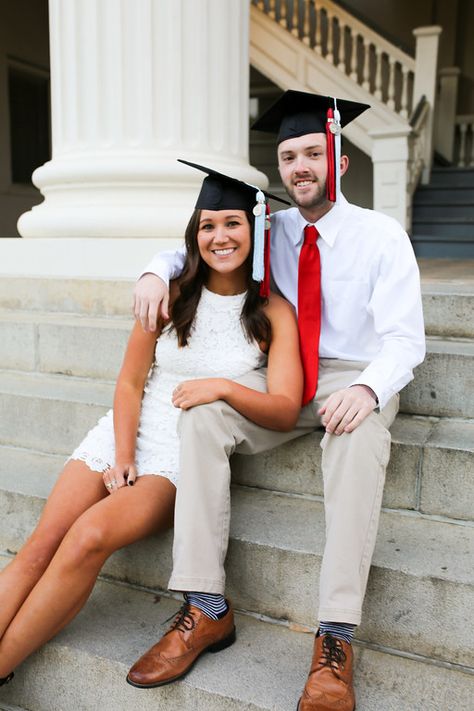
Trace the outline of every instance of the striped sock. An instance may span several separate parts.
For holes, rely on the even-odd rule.
[[[208,618],[215,620],[221,619],[227,612],[229,608],[227,603],[223,595],[198,592],[187,592],[184,595],[186,601],[201,610]]]
[[[354,636],[356,625],[346,623],[322,621],[320,623],[319,631],[320,635],[329,634],[350,644],[351,644]]]

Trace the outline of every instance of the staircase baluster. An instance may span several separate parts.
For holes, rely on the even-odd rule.
[[[375,50],[375,64],[376,62],[375,74],[374,95],[377,100],[382,100],[382,70],[383,54],[382,50],[376,47]]]
[[[358,74],[357,70],[358,64],[358,51],[357,53],[358,45],[358,35],[352,31],[352,27],[350,30],[351,52],[350,64],[349,69],[350,74],[349,75],[354,82],[358,83]]]
[[[289,18],[287,10],[287,0],[280,0],[279,7],[279,24],[286,29],[289,29]]]
[[[339,30],[339,42],[338,59],[337,68],[345,73],[346,69],[346,32],[347,24],[338,24]]]
[[[389,64],[389,70],[388,93],[387,105],[391,110],[395,110],[395,60],[391,57],[388,58]]]
[[[327,49],[326,60],[332,64],[334,64],[334,40],[333,33],[334,27],[333,23],[334,19],[334,16],[330,15],[328,11],[327,16]]]
[[[402,80],[401,103],[401,108],[400,113],[402,117],[407,118],[408,114],[409,95],[408,92],[408,77],[409,69],[404,65],[401,66],[402,76]]]
[[[292,27],[291,31],[292,35],[299,39],[301,37],[300,33],[299,10],[299,4],[298,0],[293,0],[293,4],[292,19],[291,21]]]
[[[364,49],[364,56],[363,73],[363,77],[362,86],[365,90],[370,91],[370,85],[369,81],[370,75],[370,68],[369,64],[370,56],[370,42],[365,37],[363,41]]]
[[[266,4],[267,5],[266,12],[269,16],[271,19],[276,20],[276,5],[278,0],[265,0],[264,4]]]
[[[315,4],[311,2],[304,2],[303,7],[303,33],[302,40],[307,46],[311,46],[311,6]]]
[[[460,143],[458,163],[458,167],[466,167],[467,162],[466,157],[466,149],[467,127],[467,123],[462,122],[459,126],[460,130]]]
[[[321,28],[322,18],[322,9],[315,3],[316,27],[315,45],[315,49],[321,56],[322,52],[322,32]]]

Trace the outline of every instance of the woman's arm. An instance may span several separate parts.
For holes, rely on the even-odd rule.
[[[303,383],[303,374],[300,357],[297,324],[293,309],[282,297],[272,294],[265,312],[272,325],[272,335],[268,360],[267,385],[268,392],[263,393],[224,378],[215,378],[187,381],[180,384],[173,398],[173,405],[185,410],[197,405],[211,402],[222,399],[247,418],[264,427],[282,431],[289,431],[295,426],[301,407]]]
[[[141,408],[141,402],[146,379],[153,361],[156,340],[159,332],[145,332],[139,323],[135,324],[129,339],[124,358],[115,389],[114,402],[115,461],[113,473],[119,488],[125,484],[125,475],[130,474],[130,467],[133,468],[131,482],[135,477],[134,467],[137,431]]]

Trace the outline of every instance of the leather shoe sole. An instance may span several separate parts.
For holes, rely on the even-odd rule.
[[[297,706],[296,711],[300,711],[300,703],[299,700]],[[354,705],[353,710],[354,711],[356,711],[356,705]]]
[[[174,682],[182,678],[187,675],[201,655],[207,652],[216,653],[225,649],[233,644],[236,640],[236,631],[234,627],[230,635],[223,639],[206,647],[198,654],[184,671],[174,677],[167,679],[163,681],[146,684],[140,684],[132,681],[127,674],[126,680],[129,684],[137,688],[143,688],[143,689],[160,687]]]

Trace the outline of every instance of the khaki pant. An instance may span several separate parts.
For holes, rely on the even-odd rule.
[[[272,431],[259,426],[245,418],[222,401],[196,407],[182,414],[180,420],[181,453],[180,478],[176,500],[172,574],[168,585],[173,590],[224,593],[225,579],[224,563],[228,544],[230,517],[230,469],[229,458],[233,453],[252,454],[267,450],[314,430],[321,424],[317,411],[330,394],[351,384],[365,367],[363,363],[323,358],[320,363],[317,397],[302,410],[296,428],[286,433]],[[319,619],[360,624],[361,610],[378,527],[386,467],[389,459],[391,437],[388,430],[398,411],[398,396],[394,396],[382,411],[374,411],[351,433],[338,436],[325,434],[321,442],[326,526],[326,540],[320,578],[320,596]],[[266,370],[247,373],[239,382],[255,389],[264,391]]]

